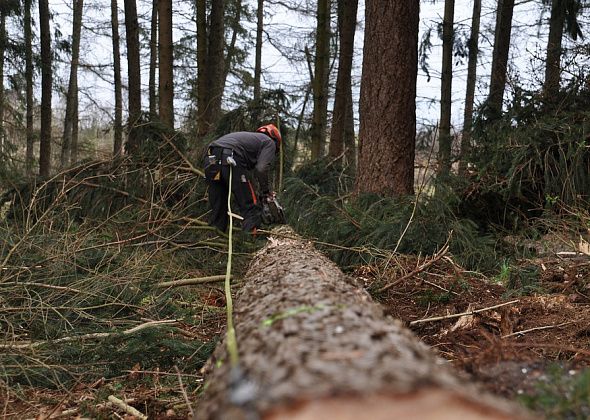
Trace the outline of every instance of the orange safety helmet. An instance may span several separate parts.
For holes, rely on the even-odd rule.
[[[267,135],[276,142],[277,149],[277,153],[280,147],[282,142],[282,138],[280,133],[277,127],[273,124],[269,124],[260,127],[255,131],[258,132],[263,133]]]

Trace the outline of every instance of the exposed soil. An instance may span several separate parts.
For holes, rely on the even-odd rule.
[[[559,364],[570,375],[574,375],[590,361],[590,258],[585,256],[572,259],[553,257],[523,262],[523,271],[539,273],[526,290],[542,292],[519,296],[499,284],[459,268],[449,259],[442,259],[418,274],[377,297],[388,314],[402,321],[443,357],[494,393],[512,398],[524,394],[534,393],[539,381],[547,381],[546,369]],[[383,271],[373,266],[359,267],[354,274],[370,289],[377,289],[416,269],[424,261],[411,257],[402,257]],[[519,300],[502,307],[471,315],[409,325],[412,321],[482,309],[515,300]],[[513,275],[511,279],[503,279],[520,288],[524,286],[518,276]]]

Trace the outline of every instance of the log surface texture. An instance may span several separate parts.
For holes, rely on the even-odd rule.
[[[236,297],[234,315],[240,358],[240,369],[246,379],[232,380],[224,343],[220,343],[207,367],[206,390],[197,407],[197,419],[393,419],[397,418],[444,419],[506,419],[527,417],[511,405],[495,398],[483,395],[457,376],[447,365],[397,320],[385,317],[381,308],[331,261],[298,237],[287,226],[278,229],[267,245],[255,256],[247,272],[244,285]]]

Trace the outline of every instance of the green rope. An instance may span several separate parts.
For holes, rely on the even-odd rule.
[[[231,289],[230,282],[231,276],[232,258],[233,248],[232,244],[233,230],[233,218],[231,208],[231,196],[232,178],[233,172],[232,165],[229,165],[229,187],[227,203],[228,208],[229,222],[228,247],[228,257],[226,269],[225,282],[226,311],[227,315],[227,348],[230,358],[231,367],[237,366],[239,361],[237,342],[233,322],[233,302],[231,294]]]

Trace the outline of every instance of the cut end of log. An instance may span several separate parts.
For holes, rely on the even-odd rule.
[[[419,391],[404,395],[388,395],[350,396],[330,397],[302,402],[286,407],[277,408],[263,416],[263,420],[308,420],[329,419],[350,420],[367,419],[378,420],[407,419],[414,418],[424,420],[454,420],[459,419],[482,420],[498,420],[527,418],[514,415],[510,415],[504,410],[500,411],[493,407],[476,404],[460,396],[456,393],[438,389]]]

